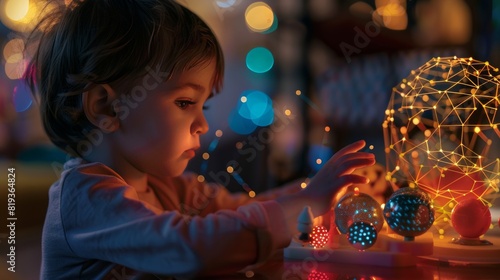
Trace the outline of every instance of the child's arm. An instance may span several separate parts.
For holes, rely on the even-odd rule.
[[[156,214],[137,199],[137,193],[109,170],[103,169],[95,176],[95,170],[78,170],[81,172],[72,172],[65,177],[66,184],[61,189],[55,188],[51,190],[51,200],[55,201],[59,196],[61,205],[50,210],[47,217],[47,229],[50,229],[46,247],[59,251],[66,246],[71,254],[64,257],[103,261],[119,264],[138,271],[172,276],[191,277],[198,274],[225,273],[234,272],[247,266],[264,260],[276,250],[288,245],[291,237],[280,205],[274,201],[255,203],[240,207],[235,211],[224,210],[205,216],[190,217],[175,211],[167,211],[162,214]],[[64,240],[58,239],[63,234]]]

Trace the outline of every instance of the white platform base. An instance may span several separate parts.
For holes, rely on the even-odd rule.
[[[368,265],[391,267],[403,267],[414,266],[418,260],[418,256],[428,256],[433,254],[433,239],[431,233],[427,233],[421,236],[415,238],[415,241],[404,241],[402,237],[396,235],[379,233],[377,241],[374,246],[364,251],[360,251],[354,248],[349,244],[344,236],[337,236],[340,240],[320,249],[314,249],[308,245],[304,246],[300,243],[293,241],[291,245],[284,250],[284,257],[289,259],[312,260],[323,262],[330,262],[351,264]]]
[[[489,236],[485,238],[494,245],[478,246],[469,246],[454,244],[450,242],[451,238],[437,239],[434,240],[434,251],[432,255],[422,257],[423,259],[440,262],[445,262],[463,265],[464,266],[500,266],[500,237],[493,236]]]

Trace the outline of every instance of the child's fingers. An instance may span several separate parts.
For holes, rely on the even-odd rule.
[[[355,184],[364,184],[368,183],[368,179],[364,176],[353,174],[346,174],[341,176],[337,179],[336,190],[341,188],[349,186]]]
[[[354,160],[365,160],[365,159],[369,160],[368,166],[369,165],[371,165],[371,162],[375,163],[375,156],[371,153],[360,152],[356,152],[354,153],[346,154],[334,161],[329,162],[330,166],[329,168],[340,169],[344,169],[346,165],[350,162]]]
[[[346,154],[353,153],[358,151],[364,147],[366,143],[365,142],[364,140],[359,140],[361,141],[358,141],[346,146],[334,154],[330,160],[330,161],[334,161],[343,156]]]
[[[345,162],[336,169],[337,174],[340,176],[351,173],[356,169],[367,166],[371,166],[371,165],[375,164],[375,160],[372,156],[372,158],[357,158],[349,160]]]

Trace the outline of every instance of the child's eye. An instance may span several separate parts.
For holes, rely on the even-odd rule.
[[[191,105],[195,104],[195,102],[188,100],[177,100],[176,102],[175,100],[176,105],[180,108],[183,109],[187,109],[188,106]]]
[[[206,105],[204,105],[202,109],[204,110],[208,110],[210,107]]]

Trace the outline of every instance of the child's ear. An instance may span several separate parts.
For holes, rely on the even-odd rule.
[[[107,84],[100,84],[95,86],[83,93],[83,110],[88,120],[97,127],[106,132],[112,132],[119,128],[119,121],[113,105],[113,101],[117,100],[117,95],[113,88]]]

